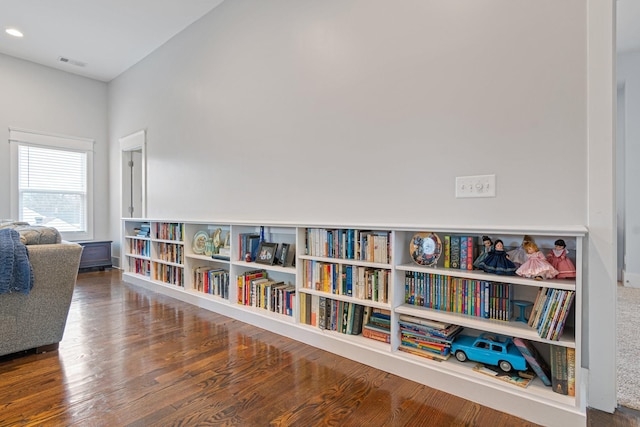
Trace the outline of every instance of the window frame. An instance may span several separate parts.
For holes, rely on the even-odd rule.
[[[41,132],[13,128],[9,128],[11,191],[10,205],[12,217],[16,219],[20,218],[19,205],[19,146],[29,146],[70,151],[82,152],[86,154],[86,231],[80,232],[60,232],[64,240],[72,241],[93,240],[94,221],[93,206],[94,195],[93,180],[93,156],[95,140],[91,139],[60,135],[48,134]]]

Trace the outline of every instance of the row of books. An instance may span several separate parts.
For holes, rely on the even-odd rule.
[[[386,303],[388,301],[390,278],[390,270],[359,266],[329,263],[311,260],[304,260],[303,264],[304,276],[303,283],[306,288],[318,290],[329,293],[350,296],[361,299]]]
[[[256,258],[261,239],[260,234],[256,233],[240,233],[238,236],[238,243],[239,247],[238,256],[238,260],[243,261],[249,261],[253,262]]]
[[[289,316],[293,316],[296,290],[294,284],[287,284],[283,282],[269,279],[265,270],[256,270],[248,271],[243,274],[236,276],[236,281],[238,289],[238,304],[261,308],[273,312]]]
[[[229,272],[223,269],[203,266],[201,267],[193,268],[193,285],[195,290],[211,295],[219,296],[225,299],[229,299]]]
[[[184,225],[181,223],[155,223],[155,235],[158,239],[167,240],[174,240],[179,241],[183,239],[184,233]]]
[[[575,291],[540,287],[529,318],[528,324],[537,330],[539,336],[550,340],[559,340],[563,332],[575,295]]]
[[[475,242],[475,238],[471,236],[445,235],[444,238],[444,267],[448,268],[466,270],[473,270],[473,262],[477,254]]]
[[[164,261],[171,262],[178,264],[183,264],[183,257],[184,245],[178,244],[159,242],[161,243],[157,243],[157,254],[158,258]]]
[[[575,372],[576,374],[575,355],[575,349],[561,346],[551,346],[551,355],[550,359],[551,369],[551,378],[553,391],[560,394],[571,396],[575,396],[576,383]]]
[[[366,261],[380,263],[391,263],[391,253],[390,249],[391,239],[391,232],[385,231],[378,231],[351,229],[336,229],[310,228],[306,230],[306,254],[313,256],[331,258],[348,259]]]
[[[142,256],[150,257],[150,242],[147,240],[138,240],[128,239],[129,247],[129,253]]]
[[[146,276],[150,276],[150,261],[137,258],[129,258],[129,264],[130,268],[129,271],[142,275]]]
[[[184,287],[184,270],[182,267],[158,263],[153,263],[154,269],[154,273],[153,277],[154,279],[165,283],[174,285]]]
[[[362,335],[367,338],[390,344],[390,320],[391,314],[390,310],[366,306],[363,323]]]
[[[400,315],[399,321],[401,336],[401,342],[399,350],[420,356],[436,360],[445,360],[449,358],[451,353],[451,345],[456,336],[461,332],[462,327],[457,325],[425,319],[407,315]]]
[[[405,275],[405,303],[445,311],[492,319],[508,321],[512,315],[512,285],[508,283],[502,283],[460,278],[431,273],[411,272],[407,271]]]
[[[304,293],[300,293],[300,322],[309,325],[317,327],[320,329],[334,331],[351,335],[357,335],[361,334],[363,325],[364,311],[365,307],[362,305]]]

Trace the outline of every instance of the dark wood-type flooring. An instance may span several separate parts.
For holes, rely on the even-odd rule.
[[[41,354],[28,353],[0,358],[0,426],[201,426],[218,425],[241,426],[423,426],[530,426],[534,424],[329,353],[253,326],[121,282],[119,270],[80,273],[64,337],[58,351]],[[589,426],[638,426],[638,413],[621,409],[614,415],[589,410]]]

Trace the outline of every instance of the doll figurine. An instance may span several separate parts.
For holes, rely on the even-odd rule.
[[[523,246],[527,254],[527,260],[516,270],[516,274],[523,277],[534,278],[538,280],[545,279],[552,279],[558,275],[558,271],[550,264],[534,242],[525,242]]]
[[[479,255],[475,260],[473,263],[473,267],[476,269],[480,269],[480,263],[484,260],[491,250],[493,246],[493,243],[491,239],[487,236],[482,236],[482,239],[483,247],[480,254]]]
[[[507,254],[512,262],[518,267],[525,263],[527,259],[527,254],[524,248],[525,243],[529,242],[533,242],[535,243],[533,238],[526,234],[523,238],[522,244],[517,248],[510,251]]]
[[[494,243],[494,247],[479,264],[479,268],[486,272],[501,275],[514,275],[517,268],[513,262],[509,258],[504,249],[504,243],[498,239]]]
[[[554,242],[555,248],[547,254],[547,261],[560,273],[555,277],[559,279],[572,278],[576,278],[576,270],[572,261],[567,257],[568,253],[564,239],[559,239]]]

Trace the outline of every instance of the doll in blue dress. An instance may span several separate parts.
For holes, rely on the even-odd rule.
[[[504,243],[498,238],[494,243],[494,247],[479,264],[479,268],[486,272],[501,275],[514,275],[517,268],[513,262],[509,258],[504,249]]]

